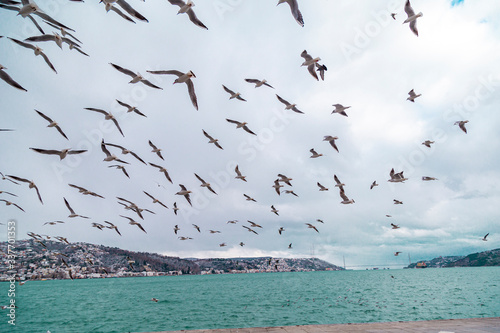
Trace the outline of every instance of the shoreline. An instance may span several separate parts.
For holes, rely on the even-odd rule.
[[[471,333],[500,332],[500,317],[488,317],[484,318],[452,319],[423,321],[412,321],[361,323],[314,325],[306,325],[267,327],[240,328],[226,329],[209,329],[147,332],[142,333],[178,333],[183,332],[202,333],[323,333],[321,332],[330,333],[359,333],[363,332],[380,333],[396,332],[413,333],[428,333],[432,332],[439,333]]]

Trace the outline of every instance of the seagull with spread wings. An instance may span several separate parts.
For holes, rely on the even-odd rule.
[[[151,152],[156,153],[158,157],[160,157],[163,161],[164,159],[161,153],[162,149],[158,148],[157,147],[155,144],[154,145],[150,139],[148,142],[151,147],[153,148]]]
[[[126,175],[129,179],[130,177],[126,170],[124,166],[120,165],[111,165],[107,167],[109,168],[113,167],[117,169],[122,170],[122,171],[125,175],[125,177]]]
[[[179,14],[186,13],[191,21],[192,22],[196,25],[204,29],[208,30],[208,29],[197,17],[194,12],[192,8],[195,4],[190,0],[186,2],[182,0],[168,0],[172,5],[176,5],[180,7],[180,8],[177,14]]]
[[[218,139],[215,139],[211,136],[204,130],[202,130],[204,135],[209,139],[209,142],[207,143],[212,143],[217,147],[222,150],[223,150],[223,149],[219,143],[218,144]]]
[[[125,0],[101,0],[101,2],[104,2],[106,10],[107,11],[109,11],[115,2],[117,4],[130,15],[135,18],[142,21],[149,22],[146,18],[129,5]]]
[[[181,83],[186,83],[191,101],[196,110],[198,110],[198,106],[197,97],[195,93],[194,86],[192,78],[196,78],[195,74],[191,71],[185,73],[175,70],[165,70],[149,71],[150,70],[146,71],[152,74],[169,75],[175,75],[179,77],[172,84]]]
[[[68,140],[69,140],[67,136],[65,134],[60,127],[57,122],[53,121],[52,119],[41,112],[35,109],[36,112],[43,118],[49,122],[49,125],[46,127],[55,127],[62,136]]]
[[[87,110],[100,113],[104,115],[105,116],[105,120],[112,120],[115,125],[123,137],[124,135],[120,127],[118,122],[115,117],[111,113],[101,109],[93,108],[85,108],[83,109]]]
[[[418,18],[423,16],[422,12],[417,13],[416,15],[411,5],[409,0],[407,0],[405,4],[405,5],[404,9],[408,17],[407,18],[402,24],[409,23],[410,30],[417,36],[418,36],[418,32],[416,24]]]
[[[277,179],[274,181],[274,185],[272,186],[275,190],[278,195],[280,195],[280,188],[284,186],[279,183],[279,179]]]
[[[121,160],[115,155],[110,153],[108,149],[107,149],[103,139],[102,138],[101,146],[101,150],[105,153],[106,157],[102,160],[107,162],[116,161],[120,163],[126,164],[130,164],[128,162]]]
[[[458,125],[461,130],[465,133],[467,134],[467,130],[465,126],[465,124],[469,122],[468,120],[463,120],[465,121],[456,121],[454,124],[454,125]]]
[[[257,201],[248,195],[247,194],[243,194],[246,199],[246,201],[250,201],[257,202]]]
[[[78,189],[79,193],[83,194],[84,195],[89,195],[97,197],[104,199],[104,197],[83,187],[72,184],[67,184],[71,187]]]
[[[144,117],[148,117],[146,115],[139,111],[139,110],[137,107],[133,106],[130,105],[117,99],[116,98],[116,102],[120,105],[126,108],[127,108],[127,113],[132,112],[134,112]]]
[[[63,159],[68,155],[71,155],[84,153],[88,151],[86,150],[74,150],[67,148],[69,149],[57,150],[51,150],[38,148],[34,148],[30,147],[30,149],[36,152],[41,154],[52,155],[58,155],[61,161]]]
[[[234,177],[237,179],[239,179],[246,182],[246,176],[242,175],[242,174],[239,169],[239,166],[237,165],[236,164],[235,171],[237,175]]]
[[[222,85],[223,89],[228,93],[230,94],[230,98],[228,99],[234,99],[234,98],[238,99],[242,101],[246,101],[246,100],[242,98],[240,93],[239,92],[237,93],[228,88],[224,85]]]
[[[112,223],[108,221],[104,221],[104,223],[108,224],[110,226],[104,226],[109,229],[114,229],[121,237],[121,234],[118,229],[117,226]]]
[[[247,122],[240,122],[235,120],[227,119],[226,117],[226,121],[237,125],[236,128],[241,128],[245,130],[247,132],[251,134],[256,135],[256,134],[247,127]]]
[[[191,191],[187,190],[185,186],[181,184],[179,184],[181,190],[174,194],[177,195],[183,195],[191,206],[192,206],[191,199],[189,194],[192,193]]]
[[[277,5],[287,2],[290,7],[291,12],[293,16],[297,22],[301,27],[304,27],[304,21],[301,13],[298,7],[298,5],[297,0],[279,0],[279,1]]]
[[[305,223],[308,227],[309,228],[313,229],[317,232],[319,233],[318,229],[313,225],[309,223]]]
[[[135,221],[135,220],[131,218],[126,216],[120,215],[120,216],[129,220],[129,224],[131,225],[135,225],[145,233],[147,233],[146,231],[140,223]]]
[[[150,162],[149,164],[154,167],[159,169],[159,172],[162,172],[165,176],[169,182],[173,183],[168,173],[167,169],[163,167],[156,164]]]
[[[301,58],[302,56],[305,60],[302,64],[301,66],[307,66],[307,68],[310,74],[318,81],[319,81],[318,77],[315,70],[315,67],[319,60],[322,60],[318,57],[314,58],[310,55],[308,54],[306,50],[304,50],[301,54]]]
[[[335,142],[338,138],[337,136],[333,136],[327,135],[328,136],[324,136],[323,141],[325,141],[329,142],[332,147],[338,152],[339,152],[339,150]]]
[[[17,204],[10,201],[4,199],[0,199],[0,201],[1,201],[5,202],[6,206],[10,206],[11,205],[16,207],[22,211],[25,212],[23,208],[22,208],[18,205]]]
[[[149,81],[145,79],[144,78],[140,73],[137,73],[137,74],[130,70],[117,65],[112,63],[110,63],[110,65],[120,72],[133,78],[132,79],[129,83],[134,83],[141,82],[146,85],[156,89],[160,89],[161,90],[162,88],[157,86],[153,84]]]
[[[411,89],[408,93],[409,97],[406,99],[412,102],[414,102],[416,98],[420,97],[422,95],[420,94],[416,94],[414,91],[414,89]]]
[[[344,191],[343,187],[340,187],[340,193],[339,193],[342,199],[341,204],[351,204],[355,203],[354,199],[349,199],[346,195]]]
[[[291,110],[297,113],[298,113],[304,114],[305,113],[296,108],[296,104],[292,104],[290,103],[286,100],[282,98],[278,95],[276,94],[277,99],[282,103],[285,105],[285,110]]]
[[[18,181],[28,183],[29,185],[27,186],[31,189],[35,189],[40,202],[43,204],[43,200],[42,199],[39,191],[37,187],[33,181],[19,177],[11,175],[7,175],[7,177],[11,178]]]
[[[341,104],[333,104],[333,105],[335,108],[336,109],[332,111],[332,115],[333,113],[337,113],[344,116],[348,117],[347,113],[344,111],[347,109],[351,107],[352,106],[347,106],[345,107]]]
[[[69,218],[81,217],[82,218],[88,219],[90,217],[83,216],[75,213],[75,212],[70,205],[68,201],[64,198],[63,197],[66,206],[70,212]]]
[[[110,146],[118,148],[122,150],[122,154],[127,155],[125,154],[129,154],[131,155],[141,162],[145,164],[147,164],[144,160],[140,158],[137,154],[130,150],[122,146],[116,144],[108,143],[104,143],[105,146]]]
[[[212,188],[210,183],[208,183],[195,173],[194,175],[195,175],[198,180],[203,184],[199,185],[202,187],[205,187],[212,192],[212,193],[217,194]]]
[[[168,207],[159,200],[157,199],[153,196],[147,192],[145,191],[142,192],[145,194],[153,200],[153,203],[157,203],[164,207],[164,208],[168,209]]]
[[[267,86],[274,89],[271,85],[267,83],[267,80],[263,79],[264,80],[252,79],[245,79],[246,82],[255,84],[255,88],[261,87],[263,85]]]
[[[36,56],[40,55],[45,61],[50,68],[56,73],[57,73],[56,69],[55,68],[47,56],[40,47],[27,43],[20,41],[16,39],[12,38],[9,37],[9,39],[21,46],[25,48],[27,48],[33,50],[35,55]]]
[[[313,147],[311,150],[310,148],[310,153],[313,154],[309,157],[312,158],[317,158],[323,156],[323,154],[320,154],[315,151]]]

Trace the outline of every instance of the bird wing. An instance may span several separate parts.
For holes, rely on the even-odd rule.
[[[218,142],[214,142],[215,146],[222,150],[223,150],[223,149],[219,143]]]
[[[297,0],[289,0],[291,1],[287,1],[290,6],[291,11],[294,18],[296,19],[297,23],[303,27],[304,25],[304,21],[301,13],[298,7],[298,5]]]
[[[234,91],[230,90],[230,89],[223,85],[222,85],[224,90],[230,94],[233,95],[235,94]]]
[[[65,134],[60,127],[60,126],[57,125],[55,126],[58,131],[62,136],[68,140],[69,140],[67,136]]]
[[[209,135],[206,131],[202,130],[204,135],[211,140],[214,140],[214,138]]]
[[[50,123],[54,122],[53,121],[52,119],[41,112],[35,109],[35,110],[39,115]]]
[[[153,88],[162,90],[164,89],[160,87],[155,85],[149,81],[145,79],[142,79],[141,82]]]
[[[331,140],[329,141],[332,147],[338,152],[339,152],[338,146],[337,148],[335,141],[333,140]]]
[[[148,20],[142,15],[133,8],[124,0],[117,0],[116,3],[122,7],[127,13],[136,18],[140,20],[148,22]]]
[[[260,80],[256,79],[245,79],[246,82],[252,83],[256,84],[261,82]]]
[[[28,91],[24,88],[18,83],[11,78],[5,71],[1,70],[0,71],[0,78],[10,85],[21,90],[23,90],[27,92]]]
[[[104,143],[104,141],[102,141],[101,144],[101,149],[106,155],[107,156],[111,156],[111,154]]]
[[[101,109],[93,108],[83,108],[90,111],[92,111],[96,112],[106,115],[110,114],[106,111]]]
[[[110,10],[112,10],[118,14],[120,16],[128,21],[133,23],[135,24],[136,22],[132,19],[119,10],[117,7],[113,6],[112,7],[111,5]]]
[[[310,74],[318,81],[319,81],[317,74],[315,70],[315,66],[316,65],[312,64],[307,67]]]
[[[37,148],[31,148],[30,146],[30,149],[35,151],[39,153],[53,155],[59,155],[60,153],[60,151],[56,150],[49,150]]]
[[[118,129],[119,131],[122,135],[123,137],[124,135],[119,125],[118,121],[114,118],[110,119],[112,120]]]
[[[185,74],[181,72],[176,70],[167,70],[149,71],[150,70],[146,71],[152,74],[160,74],[165,75],[163,74],[172,75],[177,75],[179,77]]]
[[[143,163],[146,164],[146,162],[142,159],[135,153],[131,151],[130,150],[130,154]]]
[[[412,8],[409,0],[407,0],[405,4],[404,10],[408,16],[409,17],[413,16],[414,15],[415,15],[413,8]]]
[[[116,99],[117,103],[122,106],[127,108],[131,108],[132,107],[128,104]]]
[[[71,150],[66,154],[71,155],[73,155],[83,153],[88,151],[86,150]]]
[[[290,103],[282,98],[278,95],[276,94],[277,99],[281,102],[287,106],[291,104]]]
[[[225,118],[227,119],[225,120],[231,123],[237,124],[237,125],[241,124],[241,123],[235,120]]]
[[[251,134],[256,135],[253,131],[251,131],[245,124],[242,128],[247,132]]]
[[[194,88],[194,84],[193,84],[192,80],[187,80],[186,83],[188,87],[188,90],[192,103],[196,110],[198,110],[198,106],[197,99]]]
[[[163,172],[165,176],[169,182],[173,183],[167,171],[165,169],[164,172]]]
[[[312,56],[309,55],[305,49],[301,54],[301,58],[302,57],[307,61],[312,60]]]
[[[57,73],[56,69],[55,68],[48,58],[45,53],[41,52],[43,53],[40,53],[40,54],[43,58],[49,67],[56,73]]]
[[[196,25],[207,30],[209,29],[197,18],[197,17],[192,8],[190,8],[186,13],[191,21]]]
[[[137,77],[136,76],[136,74],[130,70],[124,68],[115,64],[111,63],[110,63],[114,68],[124,74],[131,76],[133,78]],[[113,6],[112,8],[114,8]]]
[[[334,179],[337,184],[340,185],[342,184],[336,175],[334,175]]]
[[[16,39],[8,37],[8,39],[9,39],[21,46],[27,48],[34,50],[36,50],[36,47],[34,45],[20,41]]]
[[[195,174],[196,178],[202,182],[202,184],[206,184],[206,182],[199,176],[195,173],[194,176]]]
[[[63,198],[66,206],[69,210],[71,213],[71,214],[75,214],[74,210],[73,210],[68,202],[65,198]]]
[[[409,27],[412,32],[417,36],[418,36],[418,31],[416,23],[417,23],[417,20],[413,20],[415,21],[410,22]]]
[[[342,188],[339,193],[342,199],[346,201],[349,201],[349,199],[345,194],[344,190]]]

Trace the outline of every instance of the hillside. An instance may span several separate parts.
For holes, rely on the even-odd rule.
[[[500,266],[500,249],[494,249],[492,250],[470,254],[466,256],[454,256],[438,257],[431,260],[424,260],[418,262],[424,262],[427,266],[427,268],[456,267],[468,267],[491,266]],[[418,263],[412,263],[405,268],[414,268]]]

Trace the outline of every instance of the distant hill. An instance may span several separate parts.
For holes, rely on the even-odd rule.
[[[337,270],[344,269],[317,258],[299,258],[295,259],[263,257],[257,258],[215,258],[205,259],[191,258],[187,259],[146,252],[135,252],[107,246],[84,243],[67,243],[59,241],[46,240],[42,242],[31,240],[16,241],[16,270],[20,278],[29,279],[63,279],[72,277],[77,278],[172,275],[189,274],[212,274],[235,273],[312,271]],[[7,256],[3,254],[0,258],[0,280],[8,279]],[[7,253],[7,242],[0,242],[0,252]]]
[[[431,260],[424,260],[418,262],[424,262],[428,268],[455,267],[467,267],[490,266],[500,266],[500,249],[491,250],[477,253],[470,254],[466,256],[454,256],[438,257]],[[413,263],[405,268],[414,268],[418,263]]]

